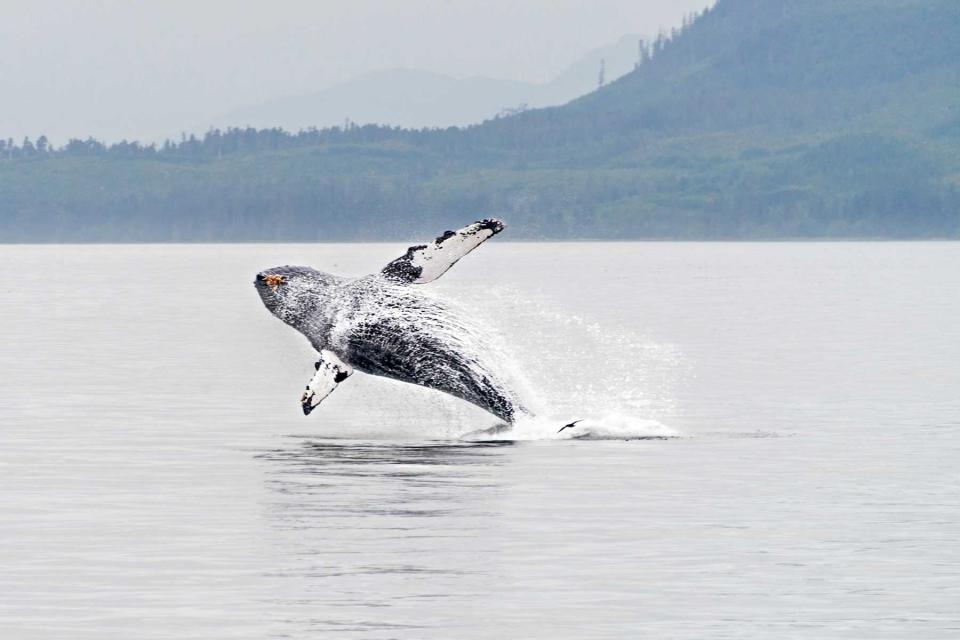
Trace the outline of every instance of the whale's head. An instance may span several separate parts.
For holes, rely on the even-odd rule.
[[[254,284],[264,304],[270,312],[288,324],[302,331],[306,331],[318,322],[330,305],[335,289],[341,278],[308,267],[296,266],[280,266],[263,270],[256,276]]]

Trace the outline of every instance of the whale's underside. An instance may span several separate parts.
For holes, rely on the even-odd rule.
[[[482,408],[507,422],[512,422],[520,407],[505,386],[483,361],[474,356],[476,345],[450,339],[450,334],[426,331],[422,332],[411,332],[405,322],[388,317],[356,325],[346,336],[345,352],[349,353],[350,365],[363,372],[409,382],[450,394]]]

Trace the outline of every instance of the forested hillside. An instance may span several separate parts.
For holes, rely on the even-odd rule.
[[[714,8],[652,44],[635,72],[565,106],[519,113],[466,128],[415,131],[363,125],[288,134],[280,130],[227,130],[156,147],[125,143],[106,147],[90,139],[51,149],[44,139],[0,145],[0,241],[182,241],[398,239],[424,236],[471,219],[494,215],[511,222],[511,237],[531,239],[607,238],[957,237],[960,233],[960,3],[954,0],[720,0]]]

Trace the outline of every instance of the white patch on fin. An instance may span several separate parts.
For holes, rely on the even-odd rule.
[[[485,219],[471,224],[455,232],[449,231],[427,244],[410,247],[405,255],[398,258],[386,266],[381,273],[395,280],[415,284],[422,284],[434,281],[448,270],[460,259],[491,237],[503,230],[505,226],[501,221],[494,219]]]
[[[309,415],[339,384],[353,373],[353,368],[341,360],[332,351],[324,350],[320,352],[320,358],[316,364],[316,372],[307,385],[300,401],[304,415]]]

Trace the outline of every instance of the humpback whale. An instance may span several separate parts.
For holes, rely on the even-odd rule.
[[[483,219],[456,231],[447,231],[433,241],[409,247],[406,253],[386,265],[380,272],[352,280],[304,266],[277,266],[257,273],[254,284],[264,304],[272,314],[304,335],[319,354],[314,373],[299,400],[304,414],[308,415],[341,383],[357,371],[432,388],[474,404],[509,424],[527,411],[486,356],[483,341],[476,335],[469,320],[416,287],[436,280],[464,256],[504,229],[504,223],[495,219]]]

